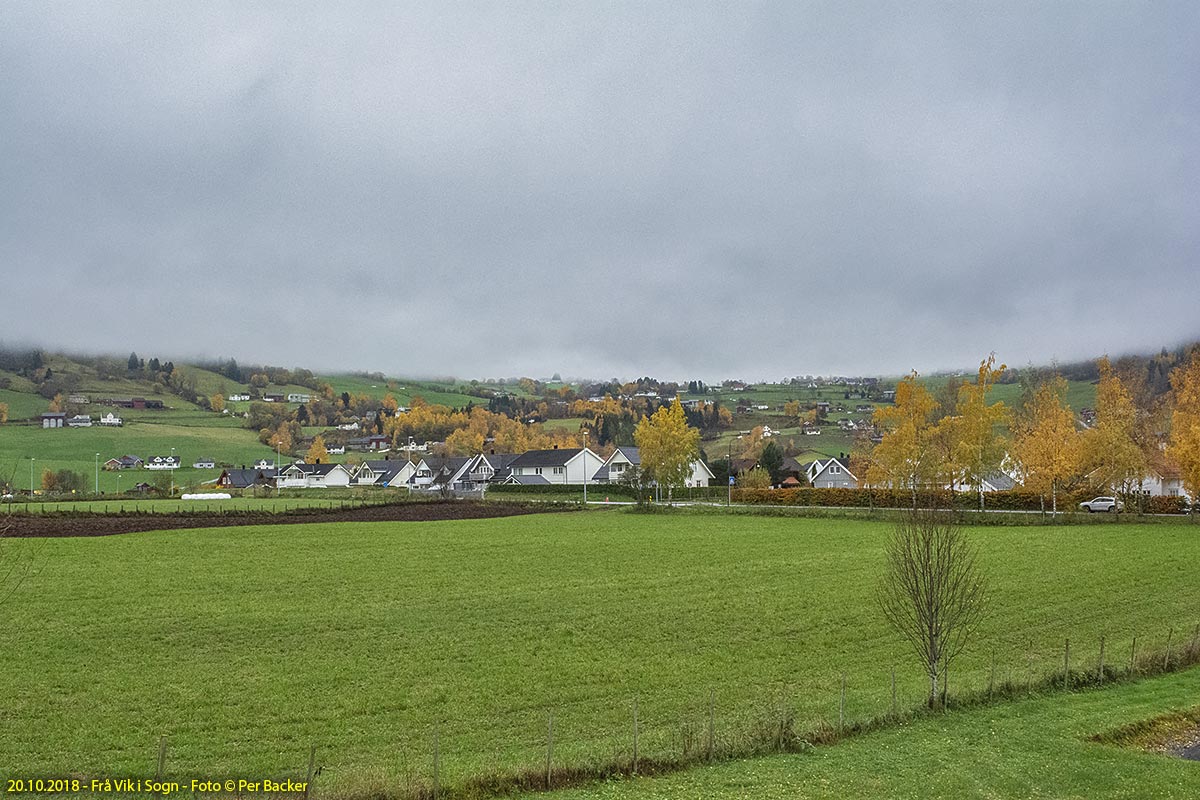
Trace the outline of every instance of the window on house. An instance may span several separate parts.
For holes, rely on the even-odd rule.
[[[537,467],[534,474],[539,475],[543,474],[542,473],[542,468],[538,467]]]
[[[553,470],[553,474],[559,475],[564,473],[564,468],[562,467],[554,467]]]

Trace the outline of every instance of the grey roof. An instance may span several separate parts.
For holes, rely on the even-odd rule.
[[[614,453],[614,457],[617,451],[618,452],[622,453],[631,464],[640,466],[640,449],[635,446],[620,446]]]
[[[986,476],[985,480],[994,487],[997,491],[1007,491],[1013,489],[1016,485],[1014,479],[1005,473],[997,471]]]
[[[221,477],[228,477],[230,486],[234,488],[245,488],[255,485],[270,483],[275,476],[275,470],[247,469],[226,469]]]
[[[339,465],[331,463],[307,464],[309,463],[296,463],[284,468],[284,472],[294,468],[299,470],[306,475],[326,475],[332,471]]]
[[[507,482],[522,485],[550,485],[550,483],[543,475],[511,475],[507,478]]]
[[[532,450],[520,455],[509,464],[510,468],[529,467],[563,466],[570,460],[582,452],[582,448],[569,448],[565,449]]]

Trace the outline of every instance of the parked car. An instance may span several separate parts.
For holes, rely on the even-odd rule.
[[[1086,509],[1089,513],[1098,512],[1115,512],[1124,510],[1124,506],[1123,502],[1111,496],[1100,496],[1084,502],[1080,503],[1080,509]]]

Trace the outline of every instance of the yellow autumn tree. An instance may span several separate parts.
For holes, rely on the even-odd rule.
[[[222,413],[225,408],[225,399],[223,395],[219,393],[211,395],[210,402],[210,406],[213,411],[217,413]]]
[[[1137,441],[1137,410],[1130,394],[1113,370],[1106,356],[1098,361],[1100,378],[1097,390],[1095,426],[1084,433],[1084,461],[1096,484],[1127,496],[1139,485],[1146,472],[1146,458]]]
[[[953,432],[953,461],[964,481],[978,490],[980,511],[984,508],[983,481],[997,471],[1007,452],[1008,441],[999,430],[1011,420],[1005,404],[998,402],[988,405],[987,398],[989,391],[1006,369],[1006,364],[995,365],[995,354],[981,362],[975,383],[964,383],[958,391],[955,417],[943,419],[943,424],[949,424]]]
[[[64,411],[65,402],[61,393],[55,395],[49,404],[48,411],[52,413],[60,413]]]
[[[1052,500],[1052,514],[1057,514],[1057,489],[1079,471],[1083,453],[1082,438],[1076,426],[1073,412],[1064,401],[1067,383],[1060,375],[1039,385],[1025,407],[1022,419],[1016,430],[1014,445],[1015,456],[1022,472],[1024,486],[1044,497],[1049,492]]]
[[[0,424],[6,424],[8,420],[9,414],[9,406],[5,403],[0,403]]]
[[[935,426],[930,422],[938,403],[917,379],[915,371],[897,384],[894,405],[877,408],[872,419],[882,434],[882,440],[869,452],[868,483],[877,486],[889,486],[894,489],[907,489],[911,492],[913,507],[917,505],[917,493],[920,488],[933,482],[940,472],[941,464],[935,445]]]
[[[485,439],[484,434],[470,428],[463,428],[453,432],[446,437],[445,442],[447,455],[458,456],[474,455],[482,452]]]
[[[1179,466],[1185,491],[1191,496],[1193,514],[1200,503],[1200,349],[1195,349],[1187,364],[1176,368],[1170,375],[1173,406],[1171,421],[1171,431],[1167,456]]]
[[[310,464],[327,463],[329,454],[322,436],[317,435],[313,441],[305,456],[305,461]]]
[[[382,409],[394,415],[399,406],[398,402],[394,396],[390,393],[386,394],[381,402]]]
[[[652,416],[641,419],[634,432],[634,440],[640,451],[641,468],[660,486],[667,488],[669,501],[674,488],[684,486],[691,473],[693,463],[699,455],[699,431],[688,426],[685,413],[677,397],[671,405],[661,407]]]

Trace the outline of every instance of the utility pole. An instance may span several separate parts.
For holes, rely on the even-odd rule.
[[[732,487],[734,479],[733,474],[733,468],[731,456],[731,442],[727,442],[727,507],[731,506],[731,497]]]
[[[95,453],[95,487],[94,494],[98,497],[99,493],[98,484],[98,463],[99,453]]]

